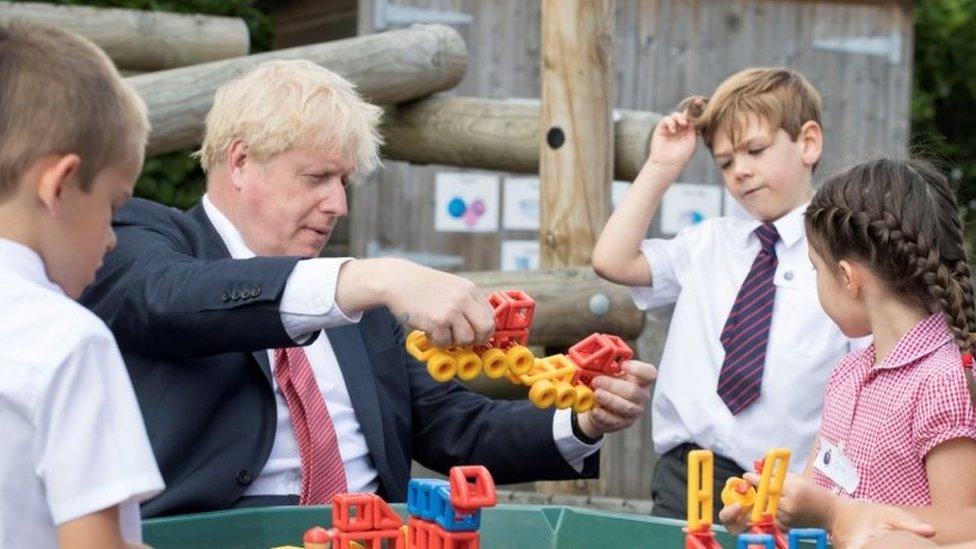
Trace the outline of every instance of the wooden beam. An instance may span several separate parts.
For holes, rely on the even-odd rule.
[[[351,80],[367,100],[379,104],[391,104],[415,99],[456,86],[466,70],[468,56],[465,44],[456,30],[442,25],[426,25],[309,46],[293,48],[126,78],[148,104],[152,128],[146,153],[151,155],[189,148],[198,144],[203,131],[205,117],[211,106],[216,88],[264,62],[274,59],[306,59],[326,67]]]
[[[382,129],[385,142],[382,153],[385,158],[420,164],[433,164],[524,173],[539,173],[541,104],[538,100],[499,100],[451,96],[436,96],[387,108]],[[651,133],[662,115],[645,111],[617,110],[613,138],[614,179],[632,182],[648,156]]]
[[[614,0],[542,0],[542,121],[543,135],[540,158],[541,200],[540,236],[540,264],[543,268],[588,265],[595,241],[610,212],[610,188],[613,172],[613,45],[615,6]]]
[[[530,335],[530,345],[569,347],[594,332],[614,333],[626,339],[635,338],[641,331],[644,321],[644,314],[636,309],[627,288],[610,283],[600,278],[588,267],[541,271],[489,272],[470,272],[458,274],[475,282],[485,294],[498,290],[517,289],[523,290],[536,301],[536,308]]]
[[[5,2],[0,4],[0,23],[23,20],[41,23],[65,29],[90,39],[102,48],[120,69],[136,71],[156,71],[246,55],[249,50],[249,31],[241,18],[193,15],[125,9],[54,5],[41,3]]]

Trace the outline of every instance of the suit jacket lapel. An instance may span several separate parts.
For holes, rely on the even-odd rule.
[[[376,389],[376,385],[368,355],[359,328],[354,324],[326,330],[326,334],[332,346],[342,372],[357,419],[361,426],[372,459],[384,488],[388,490],[394,489],[397,485],[390,469],[387,459],[379,398]]]

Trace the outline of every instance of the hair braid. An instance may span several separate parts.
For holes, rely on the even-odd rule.
[[[806,222],[811,244],[821,254],[834,260],[849,258],[863,261],[888,284],[894,293],[922,306],[931,313],[941,312],[946,316],[958,345],[963,352],[972,353],[976,347],[976,300],[963,240],[963,227],[954,195],[945,177],[925,162],[882,159],[862,164],[826,182],[814,198],[806,214]]]

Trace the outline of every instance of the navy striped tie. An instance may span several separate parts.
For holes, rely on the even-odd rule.
[[[719,379],[717,392],[734,416],[759,398],[775,295],[774,277],[778,263],[774,246],[780,237],[774,225],[766,223],[754,230],[761,243],[761,249],[738,293],[723,330],[720,340],[726,353]]]

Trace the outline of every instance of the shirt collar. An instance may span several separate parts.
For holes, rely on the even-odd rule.
[[[943,313],[935,313],[923,319],[900,339],[881,363],[875,367],[879,369],[893,369],[912,364],[932,353],[943,346],[953,341],[953,337]],[[867,349],[867,356],[870,360],[869,364],[873,364],[876,359],[876,349],[873,342]]]
[[[786,248],[790,248],[802,239],[805,233],[804,221],[803,216],[809,204],[809,201],[796,208],[777,220],[772,222],[780,236],[781,241]],[[747,220],[742,220],[739,225],[738,238],[741,245],[747,246],[753,238],[759,239],[752,232],[764,222],[754,219]]]
[[[20,243],[0,237],[0,255],[3,259],[0,263],[1,267],[19,276],[61,293],[61,288],[48,277],[43,259],[36,251]]]
[[[201,200],[203,207],[205,213],[224,243],[233,259],[248,259],[257,256],[254,252],[250,250],[239,231],[225,215],[210,201],[206,193]]]

